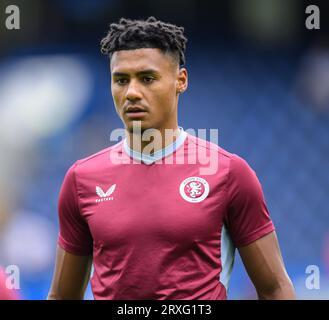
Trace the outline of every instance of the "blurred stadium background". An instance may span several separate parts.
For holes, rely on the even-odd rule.
[[[106,33],[108,24],[121,17],[142,18],[152,15],[162,20],[184,25],[188,36],[187,65],[190,77],[188,90],[182,97],[179,108],[180,125],[186,128],[219,128],[219,144],[228,150],[244,157],[256,171],[263,186],[269,209],[276,226],[286,267],[294,283],[299,299],[329,299],[329,211],[328,207],[329,185],[329,57],[328,2],[311,1],[319,6],[321,13],[321,29],[310,31],[305,28],[305,7],[311,2],[299,0],[234,0],[228,1],[174,0],[158,1],[98,0],[8,1],[0,0],[0,266],[18,265],[20,269],[20,287],[19,294],[22,299],[46,299],[52,275],[58,226],[57,219],[57,197],[64,174],[73,162],[112,144],[109,139],[111,130],[123,127],[116,115],[111,96],[108,62],[99,52],[99,41]],[[237,255],[229,292],[229,299],[255,299],[256,294]],[[20,30],[6,30],[5,25],[5,7],[14,3],[20,7],[21,21]],[[308,290],[305,285],[307,265],[317,265],[320,269],[320,290]],[[89,287],[86,298],[92,299]]]

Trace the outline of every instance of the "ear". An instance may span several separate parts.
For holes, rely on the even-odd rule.
[[[177,82],[176,89],[177,94],[183,93],[187,88],[188,86],[188,74],[186,68],[180,68],[178,72],[177,78]]]

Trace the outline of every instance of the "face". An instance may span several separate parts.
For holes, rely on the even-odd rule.
[[[171,55],[163,53],[158,49],[146,48],[131,50],[122,50],[114,52],[111,59],[111,90],[116,110],[128,131],[132,132],[134,121],[140,121],[142,131],[152,128],[160,130],[169,129],[176,129],[177,125],[177,107],[179,94],[187,89],[187,72],[185,68],[180,69],[177,63]]]

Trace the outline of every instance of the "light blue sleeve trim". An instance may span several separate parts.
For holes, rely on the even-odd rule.
[[[229,234],[224,225],[223,225],[222,229],[221,240],[221,260],[222,270],[220,274],[220,282],[225,286],[226,290],[227,291],[228,291],[229,283],[234,264],[235,252],[235,248]]]

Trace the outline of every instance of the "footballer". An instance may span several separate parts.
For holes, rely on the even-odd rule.
[[[118,23],[112,23],[108,32],[101,42],[101,52],[109,58],[111,77],[111,92],[117,113],[124,125],[125,138],[116,144],[86,158],[76,161],[67,172],[60,191],[58,206],[59,230],[55,269],[48,299],[83,299],[90,278],[94,299],[129,300],[151,299],[156,300],[174,299],[195,300],[226,300],[236,247],[260,299],[295,299],[295,293],[292,283],[286,271],[279,247],[274,225],[269,214],[258,178],[244,159],[216,145],[190,134],[179,126],[177,112],[179,97],[188,88],[188,74],[185,66],[185,51],[187,39],[184,34],[184,28],[149,17],[145,20],[131,20],[122,17]],[[215,157],[218,167],[212,174],[201,174],[204,163],[198,156],[193,164],[183,160],[195,156],[196,149]],[[142,135],[149,130],[159,132],[160,139],[154,139],[152,152],[145,152],[150,142],[142,139]]]

